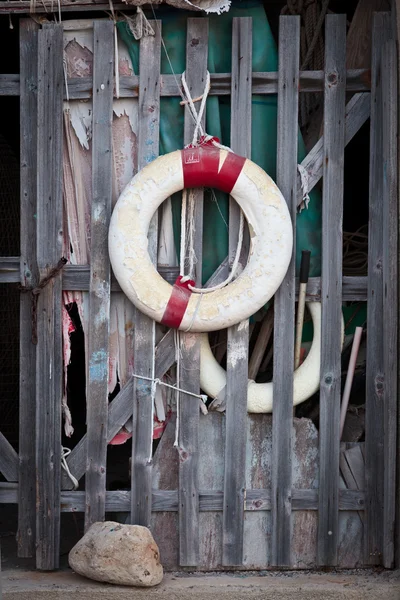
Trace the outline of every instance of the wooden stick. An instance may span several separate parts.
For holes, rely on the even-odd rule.
[[[342,438],[343,430],[348,406],[350,395],[358,353],[362,335],[363,329],[362,327],[356,327],[352,347],[348,370],[343,395],[341,408],[340,423],[340,439]]]
[[[273,330],[273,321],[274,317],[273,306],[270,306],[266,315],[265,316],[252,353],[249,365],[249,374],[248,372],[249,379],[255,379],[259,371],[262,360]]]
[[[203,98],[203,94],[193,99],[192,100],[193,104],[194,103],[201,101]],[[182,100],[180,103],[181,106],[183,106],[187,104],[189,104],[189,100]]]
[[[300,358],[302,335],[304,318],[304,314],[307,284],[309,275],[310,261],[311,252],[308,250],[303,250],[302,254],[300,270],[300,282],[298,304],[296,326],[295,351],[294,358],[294,368],[297,369],[300,363]]]

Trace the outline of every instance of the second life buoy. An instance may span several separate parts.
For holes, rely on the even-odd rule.
[[[294,372],[293,406],[297,405],[305,401],[318,390],[320,382],[321,334],[321,304],[316,302],[309,302],[307,305],[312,317],[314,332],[311,348],[304,362]],[[207,334],[202,334],[201,341],[200,383],[203,391],[212,398],[217,398],[226,386],[226,372],[219,364],[212,353]],[[249,379],[248,388],[248,413],[270,413],[273,409],[273,382],[259,383]],[[342,317],[342,344],[344,336],[344,323]]]

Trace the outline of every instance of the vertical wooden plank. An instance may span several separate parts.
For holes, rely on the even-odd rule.
[[[400,433],[400,406],[398,402],[397,419],[397,428],[398,432],[397,441],[397,461],[396,478],[397,482],[396,487],[396,502],[397,506],[396,511],[396,532],[395,555],[395,568],[400,568]],[[392,3],[392,13],[394,37],[397,43],[397,81],[400,82],[400,46],[399,42],[400,38],[400,0],[394,0]],[[398,172],[400,169],[400,147],[397,148],[397,164]],[[400,356],[398,352],[398,380],[397,385],[399,390],[400,384],[400,366],[399,362]],[[400,305],[398,302],[397,313],[398,324],[399,324],[400,318]],[[398,140],[400,136],[400,121],[398,118],[397,129]],[[400,204],[400,187],[398,184],[398,201]],[[398,226],[399,224],[399,214],[398,216]],[[399,243],[398,245],[398,253],[399,251]],[[400,258],[398,254],[398,260]]]
[[[222,561],[224,566],[243,565],[244,510],[246,482],[247,395],[248,379],[248,343],[249,323],[247,319],[237,325],[228,329],[227,352],[227,394],[226,417],[225,460],[223,518],[223,554]],[[234,18],[232,33],[232,72],[231,95],[231,147],[237,153],[247,157],[251,156],[251,114],[252,90],[251,86],[252,64],[252,18]],[[230,246],[232,243],[236,248],[240,214],[239,206],[231,199],[229,230]]]
[[[272,542],[271,561],[273,566],[289,566],[291,562],[291,527],[292,455],[293,389],[293,361],[290,357],[294,357],[295,289],[295,238],[297,175],[298,98],[300,23],[299,17],[282,16],[280,20],[279,41],[278,119],[277,148],[277,184],[286,200],[292,218],[294,242],[292,258],[286,276],[275,296],[274,305],[274,360],[273,379],[274,383],[272,445],[272,504],[271,508],[272,526]]]
[[[383,118],[382,127],[383,149],[383,161],[383,332],[384,400],[384,486],[383,541],[383,567],[394,568],[394,556],[396,505],[396,494],[395,483],[396,479],[397,389],[398,334],[397,319],[398,289],[398,266],[397,262],[398,240],[398,216],[397,193],[398,180],[397,171],[397,112],[398,108],[396,44],[394,40],[389,40],[383,48],[382,65]]]
[[[340,416],[341,360],[342,334],[341,330],[342,282],[342,231],[344,168],[345,124],[345,103],[346,19],[345,15],[329,15],[326,19],[324,112],[324,144],[322,234],[323,243],[322,254],[322,280],[321,285],[322,323],[320,405],[320,445],[318,550],[317,557],[319,565],[333,566],[337,565],[339,470],[340,438],[339,429]]]
[[[152,468],[151,453],[153,428],[151,399],[151,382],[135,378],[133,388],[133,421],[136,427],[132,445],[131,516],[131,523],[149,527],[151,519],[152,489]],[[146,36],[141,39],[140,50],[139,120],[138,165],[139,170],[157,157],[159,150],[160,70],[161,48],[161,21],[153,21],[152,25],[156,36]],[[155,323],[145,315],[136,310],[134,343],[135,373],[151,378],[155,339]],[[156,213],[151,222],[148,236],[149,244],[149,253],[153,262],[156,263],[157,249],[157,230],[158,222]]]
[[[181,393],[179,407],[180,426],[179,431],[179,532],[179,566],[197,566],[199,562],[199,495],[198,474],[199,412],[199,404],[196,399]],[[180,363],[180,387],[192,393],[200,393],[200,360],[199,335],[194,333],[184,333],[179,335],[181,356]]]
[[[20,178],[20,203],[21,287],[35,287],[39,280],[36,258],[36,222],[34,216],[36,213],[37,177],[37,88],[38,62],[38,25],[31,19],[21,19],[20,24]],[[35,488],[35,424],[36,402],[36,347],[32,342],[32,330],[31,295],[23,292],[20,298],[20,364],[19,387],[19,476],[18,499],[18,527],[17,540],[19,557],[33,557],[35,552],[36,505]]]
[[[59,562],[60,510],[61,432],[61,404],[63,375],[61,325],[62,286],[61,276],[51,280],[38,296],[37,313],[36,398],[36,563],[39,570],[57,569]],[[37,173],[41,174],[37,179],[37,245],[36,249],[40,278],[45,277],[60,261],[62,250],[62,119],[63,97],[63,30],[61,25],[46,25],[38,33],[37,152]]]
[[[383,142],[382,129],[383,125],[382,70],[382,49],[385,43],[390,37],[390,16],[386,13],[376,13],[373,24],[371,90],[370,171],[368,266],[368,289],[367,322],[368,326],[366,376],[365,485],[365,524],[364,535],[366,564],[379,565],[382,560],[384,519],[383,515],[385,458],[384,453],[384,400],[385,396],[384,363],[384,352],[383,273],[383,248],[384,244],[383,213],[384,182],[383,165]]]
[[[105,510],[108,404],[108,358],[110,295],[110,267],[107,244],[112,195],[112,114],[113,92],[113,25],[111,21],[95,21],[93,31],[93,71],[92,178],[91,237],[91,254],[89,300],[88,360],[87,387],[87,448],[86,471],[85,530],[94,522],[104,520]]]
[[[181,393],[179,410],[180,418],[179,445],[179,560],[180,566],[195,566],[199,564],[199,487],[198,482],[199,406],[197,401],[191,397]],[[186,65],[186,79],[192,98],[199,96],[203,93],[206,81],[208,52],[208,36],[209,24],[208,19],[187,19]],[[200,335],[191,333],[180,333],[181,368],[180,381],[181,388],[193,393],[200,393]],[[201,285],[203,202],[203,190],[194,190],[195,196],[195,236],[194,245],[197,261],[194,277],[197,285]],[[185,112],[185,144],[191,143],[194,130],[194,122],[186,107]]]

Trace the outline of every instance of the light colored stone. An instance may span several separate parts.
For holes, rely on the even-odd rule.
[[[160,562],[160,553],[151,533],[146,527],[135,525],[121,524],[116,522],[109,521],[94,523],[83,537],[71,550],[69,556],[69,565],[76,573],[98,581],[121,585],[148,587],[154,586],[160,583],[163,577],[163,568]]]

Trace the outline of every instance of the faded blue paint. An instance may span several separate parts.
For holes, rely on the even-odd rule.
[[[151,382],[150,382],[146,380],[137,379],[136,384],[136,390],[142,394],[150,394],[150,390]]]
[[[157,158],[157,155],[153,152],[151,152],[146,155],[145,155],[144,159],[146,163],[150,163],[151,162]]]
[[[107,378],[108,355],[105,350],[100,350],[92,353],[89,363],[89,379],[92,381],[103,381],[106,376]]]

